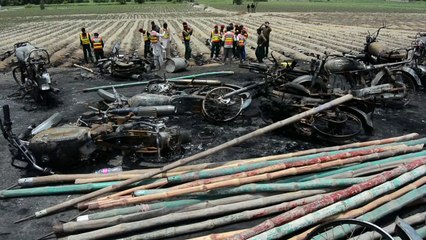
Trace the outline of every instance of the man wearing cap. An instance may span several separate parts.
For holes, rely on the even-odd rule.
[[[188,60],[190,59],[191,55],[191,48],[190,43],[191,37],[193,33],[193,31],[188,25],[186,22],[183,22],[183,29],[182,34],[183,40],[185,47],[185,59]]]
[[[216,25],[215,24],[214,29],[211,33],[210,37],[211,45],[211,56],[212,60],[214,55],[216,59],[217,57],[218,59],[221,46],[221,39],[222,37],[220,31],[219,33],[218,25]]]

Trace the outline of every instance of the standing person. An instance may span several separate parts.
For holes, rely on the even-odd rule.
[[[218,59],[221,46],[221,40],[222,36],[221,35],[218,28],[218,25],[216,25],[215,24],[214,29],[211,33],[210,37],[211,45],[211,56],[212,60],[214,55],[216,59],[217,57]]]
[[[237,59],[239,58],[238,47],[238,42],[236,41],[234,41],[233,50],[233,56],[236,60]],[[233,30],[235,37],[236,38],[240,32],[240,28],[239,24],[236,23],[234,26],[234,32]]]
[[[250,4],[247,4],[247,12],[250,13]]]
[[[160,33],[160,27],[156,25],[154,21],[151,21],[151,26],[153,31],[157,31],[155,32]]]
[[[223,35],[222,40],[224,43],[224,53],[223,62],[225,65],[227,58],[229,58],[230,65],[232,61],[232,52],[234,44],[235,39],[235,35],[232,31],[232,27],[230,26],[227,27],[227,32]]]
[[[262,33],[263,31],[263,36],[265,37],[265,41],[264,46],[265,57],[267,57],[269,52],[269,46],[270,34],[272,30],[269,24],[271,24],[267,21],[266,21],[263,28]]]
[[[88,57],[89,57],[91,62],[93,62],[93,57],[91,51],[91,45],[90,34],[85,32],[87,31],[83,28],[81,29],[80,38],[80,44],[82,47],[86,64],[90,63],[89,62]]]
[[[157,69],[160,69],[163,64],[163,47],[160,42],[161,33],[160,35],[156,30],[152,30],[150,34],[150,38],[152,49],[153,54],[154,58],[154,63]]]
[[[258,28],[257,31],[258,36],[257,41],[257,49],[256,47],[255,54],[257,59],[259,63],[263,63],[263,59],[265,56],[264,49],[265,51],[264,44],[266,40],[266,39],[263,35],[263,33],[262,28]]]
[[[94,33],[94,36],[91,40],[91,45],[93,49],[96,61],[97,63],[99,59],[103,59],[104,57],[104,53],[103,49],[104,47],[104,43],[102,38],[98,33]]]
[[[171,57],[171,40],[170,31],[168,28],[168,27],[167,23],[164,23],[163,26],[162,36],[161,39],[161,43],[165,49],[166,53],[166,59],[170,59]]]
[[[192,52],[190,44],[191,37],[193,33],[193,31],[188,25],[186,22],[183,22],[183,28],[182,35],[185,46],[185,59],[188,60],[191,58],[191,52]]]
[[[255,9],[256,7],[254,3],[252,3],[251,6],[251,12],[254,13],[255,13]]]
[[[240,62],[241,64],[244,61],[246,61],[246,57],[245,46],[246,38],[244,34],[244,30],[237,35],[236,43],[237,41],[237,51],[239,56]]]
[[[142,27],[140,30],[139,28],[139,33],[140,31],[143,35],[144,45],[144,58],[146,59],[151,50],[151,47],[150,34],[146,29],[145,31]]]

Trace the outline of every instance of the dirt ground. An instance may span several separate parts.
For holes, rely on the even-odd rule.
[[[54,107],[47,109],[41,106],[32,111],[24,110],[35,106],[30,99],[19,99],[9,96],[16,92],[17,88],[10,72],[6,72],[0,76],[0,105],[10,104],[14,132],[19,133],[32,123],[38,124],[56,112],[60,112],[64,117],[63,123],[73,123],[81,113],[87,111],[87,105],[93,105],[100,99],[95,92],[89,93],[82,93],[82,88],[118,83],[110,78],[99,75],[91,75],[84,71],[78,69],[64,68],[49,68],[56,85],[61,91],[57,96],[58,102]],[[259,103],[256,99],[248,110],[233,122],[221,125],[213,124],[206,121],[199,115],[188,115],[172,117],[165,119],[168,126],[177,125],[183,129],[190,130],[192,135],[192,143],[185,146],[185,150],[180,156],[174,156],[171,160],[191,155],[267,125],[262,119],[259,109]],[[78,213],[75,209],[43,218],[29,221],[13,225],[14,221],[50,206],[74,197],[69,195],[56,196],[8,199],[0,201],[0,214],[1,218],[0,239],[34,239],[50,232],[53,224],[59,221],[66,221]],[[377,139],[401,135],[413,132],[425,134],[426,123],[426,95],[421,92],[414,96],[412,101],[407,107],[398,109],[386,108],[377,108],[374,117],[375,133],[371,136],[364,136],[360,140]],[[214,162],[284,153],[310,148],[324,146],[323,142],[306,139],[302,140],[286,134],[281,131],[276,131],[233,147],[198,162]],[[233,70],[236,74],[226,77],[211,77],[230,83],[244,85],[260,77],[243,69],[239,69],[235,63],[231,66],[205,67],[191,67],[188,71],[177,74],[167,74],[171,77],[208,71]],[[4,189],[16,183],[19,178],[34,174],[13,168],[10,164],[10,156],[5,139],[0,138],[0,171],[2,178],[0,188]],[[103,167],[123,164],[125,169],[136,164],[124,162],[119,159],[115,159],[108,163],[91,163],[75,169],[70,169],[70,172],[88,173]],[[131,96],[141,91],[142,87],[119,89],[119,92],[127,96]],[[213,138],[209,139],[200,138],[200,130],[207,130],[213,132]],[[226,227],[217,229],[213,232],[221,232],[235,229],[234,224]],[[250,226],[257,222],[253,222],[243,224]],[[203,235],[199,233],[190,236]]]

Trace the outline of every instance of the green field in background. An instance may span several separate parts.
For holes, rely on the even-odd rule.
[[[352,0],[308,1],[295,1],[274,0],[276,1],[263,2],[259,2],[257,7],[256,12],[372,12],[407,13],[425,13],[426,9],[426,1],[406,2],[393,2],[382,0]],[[246,7],[248,3],[252,4],[252,1],[244,1],[242,5],[233,5],[231,0],[199,0],[198,2],[217,8],[235,11],[246,12],[247,8]]]

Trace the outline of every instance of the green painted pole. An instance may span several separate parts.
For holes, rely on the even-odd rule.
[[[354,171],[359,169],[377,166],[392,163],[400,162],[413,161],[417,158],[420,158],[426,156],[426,150],[424,150],[419,152],[401,155],[399,156],[387,158],[386,159],[358,164],[352,166],[344,167],[334,170],[322,171],[324,172],[313,174],[309,174],[301,176],[291,177],[281,180],[277,181],[277,183],[288,183],[295,182],[308,181],[313,180],[319,178],[323,178],[342,173],[350,171]]]
[[[303,228],[316,224],[321,220],[356,207],[365,203],[385,193],[393,191],[418,178],[426,175],[426,165],[423,164],[413,170],[402,175],[390,181],[384,183],[372,189],[364,191],[348,199],[336,203],[297,219],[281,226],[273,228],[260,234],[250,238],[254,240],[267,239],[280,239]],[[401,208],[411,202],[426,195],[426,186],[411,191],[403,196],[410,195],[410,201],[401,201],[395,200],[357,218],[365,221],[374,222],[381,217],[391,212]],[[333,231],[333,238],[338,239],[340,235]],[[247,239],[244,237],[235,237],[234,239]],[[319,235],[316,239],[322,239]],[[238,234],[237,236],[242,236]]]
[[[111,182],[106,182],[83,184],[64,185],[56,186],[51,186],[41,187],[27,188],[7,190],[0,190],[0,199],[3,198],[25,197],[36,196],[52,195],[61,194],[69,194],[89,192],[100,189],[120,183],[122,181],[115,181]],[[153,183],[161,180],[157,179],[148,179],[133,185],[134,186],[143,185]]]
[[[200,194],[203,196],[228,196],[232,195],[253,193],[268,192],[291,192],[295,191],[313,189],[332,188],[336,188],[345,187],[360,183],[367,180],[372,177],[364,177],[362,178],[338,179],[318,179],[310,181],[304,182],[300,182],[281,184],[277,183],[259,184],[249,184],[233,188],[219,189],[210,191],[206,193]],[[135,191],[134,194],[136,196],[142,196],[167,191],[167,189],[158,189],[154,190],[143,190]]]
[[[130,87],[146,85],[150,83],[150,81],[139,81],[141,82],[136,82],[119,84],[111,85],[107,85],[95,87],[83,89],[83,92],[88,92],[95,91],[101,89],[123,88]],[[184,76],[167,79],[167,81],[185,79],[191,79],[201,77],[216,75],[231,75],[235,73],[232,71],[220,71],[218,72],[209,72]]]

